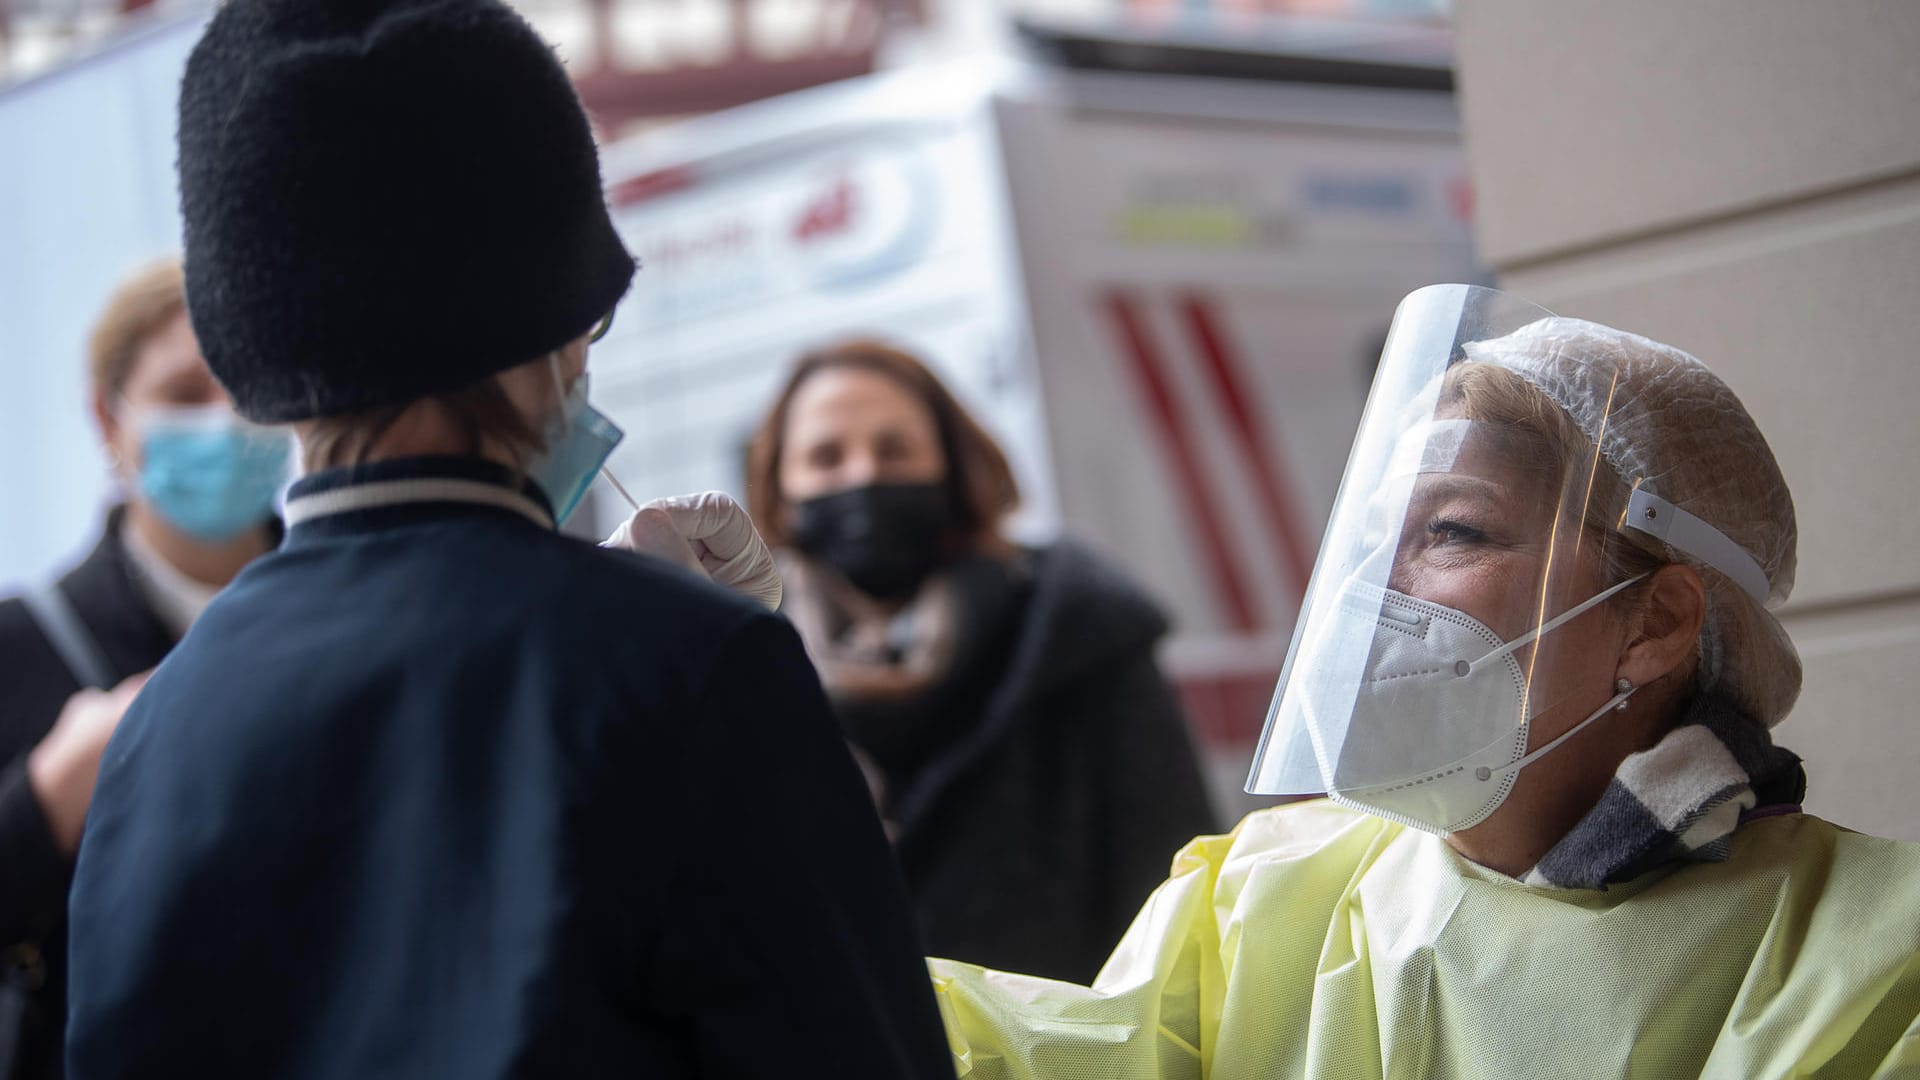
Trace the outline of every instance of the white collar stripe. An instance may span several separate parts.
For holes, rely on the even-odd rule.
[[[451,502],[484,505],[516,512],[543,528],[555,528],[552,516],[533,499],[520,492],[484,481],[441,477],[428,477],[372,482],[306,494],[289,499],[284,508],[284,519],[289,528],[323,517],[344,513],[421,503]]]

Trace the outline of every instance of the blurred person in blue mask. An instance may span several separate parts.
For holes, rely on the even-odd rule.
[[[1773,610],[1790,595],[1798,563],[1794,501],[1762,433],[1730,388],[1695,357],[1647,338],[1551,313],[1494,290],[1442,284],[1409,295],[1395,317],[1248,784],[1255,793],[1330,796],[1252,813],[1231,833],[1189,843],[1095,981],[1082,986],[934,961],[958,1074],[971,1080],[1068,1076],[1124,1080],[1339,1078],[1911,1077],[1920,1074],[1920,845],[1861,835],[1802,812],[1807,779],[1798,757],[1772,740],[1801,690],[1801,659]]]
[[[230,0],[215,13],[182,79],[179,162],[190,314],[211,367],[243,416],[296,429],[305,473],[286,495],[286,541],[235,579],[141,691],[104,756],[73,885],[67,1066],[71,1077],[936,1077],[951,1073],[911,914],[878,821],[797,637],[782,619],[694,570],[773,596],[733,512],[696,500],[641,512],[687,524],[679,561],[596,547],[558,532],[622,435],[591,403],[586,359],[636,270],[607,213],[589,123],[554,53],[498,0]],[[816,991],[795,1002],[771,971],[805,969]],[[624,546],[653,550],[630,528]]]
[[[749,496],[756,521],[782,554],[785,605],[818,667],[844,732],[867,766],[929,950],[938,955],[1082,980],[1091,978],[1181,842],[1214,826],[1200,771],[1179,704],[1153,654],[1168,625],[1157,607],[1124,575],[1072,540],[1031,548],[1012,543],[999,529],[1019,499],[1014,477],[1000,448],[925,365],[907,353],[875,342],[851,342],[803,356],[761,426],[751,449]]]
[[[113,505],[91,554],[58,581],[0,604],[0,832],[0,1034],[0,1078],[58,1076],[65,1007],[65,932],[67,887],[101,752],[139,681],[176,644],[213,597],[241,568],[279,542],[274,499],[291,476],[291,438],[240,420],[204,361],[188,321],[181,264],[170,258],[143,268],[117,287],[93,331],[89,352],[92,410],[124,501]]]

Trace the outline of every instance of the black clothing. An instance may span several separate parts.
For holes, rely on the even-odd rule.
[[[910,781],[933,759],[977,728],[990,698],[1011,659],[1032,590],[1032,580],[1025,567],[998,557],[974,556],[953,561],[939,571],[944,584],[952,590],[955,623],[951,651],[944,668],[922,691],[904,697],[830,697],[846,737],[897,787],[900,781]]]
[[[462,387],[543,355],[590,331],[624,294],[636,269],[607,214],[593,135],[566,73],[545,42],[519,15],[497,0],[233,0],[219,5],[187,64],[179,100],[178,155],[187,291],[193,327],[208,364],[245,416],[268,423],[367,411]]]
[[[75,876],[68,1064],[71,1076],[324,1077],[951,1077],[945,1039],[903,892],[866,793],[793,631],[770,612],[663,562],[557,535],[535,487],[509,488],[503,470],[469,459],[416,459],[317,474],[294,485],[283,548],[245,570],[207,610],[137,699],[107,753]]]
[[[30,996],[39,1019],[28,1029],[26,1044],[17,1050],[17,1064],[25,1078],[58,1077],[65,1010],[66,962],[66,898],[73,865],[57,848],[26,774],[26,757],[52,727],[65,703],[81,686],[18,598],[0,602],[0,763],[0,872],[0,965],[8,964],[7,953],[36,960],[38,989]],[[174,645],[174,639],[137,586],[121,539],[122,509],[114,509],[95,549],[57,584],[98,645],[116,680],[153,668]]]
[[[987,650],[997,673],[971,680],[970,726],[909,776],[887,775],[887,806],[896,848],[929,954],[1084,983],[1091,981],[1152,889],[1164,881],[1173,856],[1186,841],[1216,826],[1178,699],[1155,664],[1154,647],[1168,627],[1162,614],[1125,577],[1076,544],[1064,542],[1030,553],[1031,584],[1011,584],[1011,624],[998,630],[1004,650]],[[996,620],[1009,614],[1004,606],[986,605]]]

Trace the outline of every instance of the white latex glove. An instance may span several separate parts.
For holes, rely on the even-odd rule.
[[[722,492],[713,491],[650,500],[608,537],[601,546],[654,555],[703,574],[722,585],[742,593],[771,609],[778,607],[782,597],[782,583],[772,555],[744,509],[732,497]]]

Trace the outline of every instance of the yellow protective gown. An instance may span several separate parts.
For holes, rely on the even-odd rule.
[[[1536,889],[1466,861],[1433,836],[1321,801],[1256,812],[1228,836],[1199,838],[1185,848],[1091,988],[935,960],[931,966],[960,1076],[973,1080],[1082,1080],[1339,1078],[1920,1077],[1920,846],[1867,837],[1801,814],[1759,819],[1737,830],[1726,862],[1686,864],[1601,891]]]

